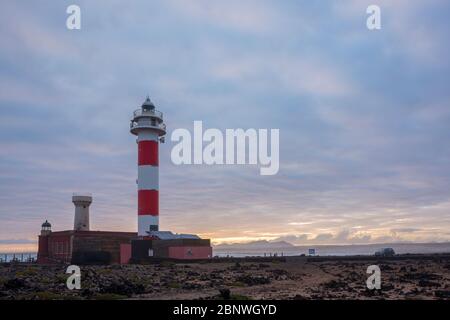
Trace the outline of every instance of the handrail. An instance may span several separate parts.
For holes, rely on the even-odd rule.
[[[150,115],[148,116],[156,116],[162,119],[163,117],[163,113],[157,110],[148,110],[138,109],[133,112],[134,117]]]
[[[149,127],[159,129],[166,131],[166,125],[163,123],[156,124],[151,124],[151,122],[150,121],[146,122],[148,121],[142,122],[144,121],[138,122],[140,123],[132,121],[130,124],[130,129],[137,128],[144,128]]]

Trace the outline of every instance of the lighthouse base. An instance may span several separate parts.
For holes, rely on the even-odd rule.
[[[159,261],[163,259],[186,260],[203,260],[212,258],[212,248],[210,243],[210,239],[190,238],[155,239],[136,239],[131,241],[131,256],[130,263],[150,263]]]

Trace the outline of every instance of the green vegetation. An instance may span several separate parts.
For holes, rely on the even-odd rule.
[[[56,280],[55,282],[59,283],[63,282],[61,283],[66,283],[67,280],[69,276],[69,274],[61,273],[59,273],[55,275],[55,280]]]
[[[109,293],[99,293],[92,296],[93,301],[94,300],[117,300],[126,299],[127,297],[127,296],[119,294]]]
[[[99,268],[97,271],[98,274],[103,275],[108,275],[112,274],[112,270],[107,268]]]
[[[244,295],[237,294],[233,294],[230,296],[230,300],[252,300],[252,298]]]
[[[244,287],[247,285],[242,282],[238,281],[233,281],[235,282],[227,283],[226,285],[234,287]]]
[[[180,283],[172,281],[173,282],[169,282],[168,285],[169,288],[177,289],[181,287]]]
[[[55,293],[47,291],[42,291],[38,292],[30,293],[18,295],[15,298],[19,300],[61,300],[68,299],[68,297]]]
[[[16,271],[16,277],[21,278],[23,278],[33,276],[37,274],[38,273],[36,269],[32,267],[27,267],[29,268],[24,268],[26,269]]]
[[[162,261],[160,264],[161,267],[171,267],[175,266],[175,263],[171,261]]]

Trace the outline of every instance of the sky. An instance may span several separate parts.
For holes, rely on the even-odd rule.
[[[35,249],[41,223],[48,219],[55,230],[72,229],[74,209],[71,198],[73,192],[91,192],[94,199],[91,209],[91,230],[137,231],[137,150],[134,136],[129,133],[129,121],[148,93],[158,109],[163,112],[168,131],[166,142],[160,146],[160,229],[209,237],[215,244],[261,240],[284,240],[296,244],[334,244],[450,241],[450,47],[448,39],[450,4],[447,0],[243,1],[192,0],[130,1],[4,1],[0,6],[0,251]],[[260,176],[258,166],[242,165],[173,165],[169,155],[175,143],[170,141],[170,133],[179,127],[192,131],[194,120],[202,120],[204,128],[280,129],[280,170],[276,176]],[[381,30],[371,31],[366,28],[366,9],[371,3],[381,7]],[[81,30],[68,30],[66,9],[71,3],[81,7]]]

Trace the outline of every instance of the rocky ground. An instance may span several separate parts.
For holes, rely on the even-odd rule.
[[[450,299],[450,256],[435,256],[406,259],[395,259],[377,261],[360,259],[344,261],[335,259],[326,259],[322,261],[312,261],[305,257],[288,258],[286,262],[273,261],[253,262],[247,261],[186,264],[163,263],[156,265],[137,265],[81,266],[81,290],[69,290],[66,286],[67,275],[63,266],[17,265],[0,265],[0,299]],[[367,266],[376,264],[381,268],[382,290],[371,291],[366,288]]]

